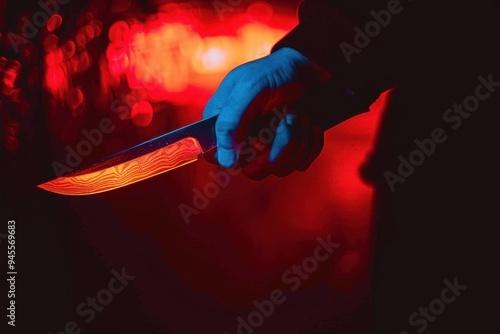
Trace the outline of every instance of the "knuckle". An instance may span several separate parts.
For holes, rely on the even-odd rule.
[[[218,144],[225,148],[231,148],[233,143],[233,137],[235,130],[236,126],[235,126],[234,122],[227,121],[219,119],[216,124],[215,128]]]

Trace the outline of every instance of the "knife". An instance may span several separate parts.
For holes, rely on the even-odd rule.
[[[105,158],[92,164],[87,167],[39,185],[41,189],[64,195],[89,195],[109,191],[144,180],[196,161],[199,155],[211,150],[217,146],[215,131],[217,115],[212,117],[196,122]],[[309,114],[312,120],[321,124],[325,131],[342,122],[356,115],[369,110],[372,99],[354,97],[354,90],[340,80],[333,79],[327,81],[312,93],[297,100],[291,106],[291,110],[310,110]],[[272,113],[267,113],[266,122]]]
[[[66,195],[89,195],[117,189],[169,171],[197,160],[198,156],[216,147],[215,125],[218,115],[191,124],[145,142],[100,160],[84,168],[39,185],[39,188],[55,193]]]

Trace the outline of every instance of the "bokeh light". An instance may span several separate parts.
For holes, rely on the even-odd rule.
[[[95,1],[93,5],[71,14],[59,13],[51,16],[46,29],[37,36],[39,42],[20,46],[24,61],[42,59],[42,65],[27,76],[30,87],[43,87],[45,108],[37,108],[37,112],[45,112],[53,146],[59,148],[54,154],[82,140],[82,131],[97,128],[101,119],[108,118],[115,130],[105,137],[86,162],[91,162],[200,119],[205,104],[228,72],[238,65],[269,55],[273,45],[298,23],[294,7],[284,15],[279,6],[263,1],[250,1],[229,12],[222,22],[212,7],[193,2],[147,2],[152,5],[146,9],[135,0],[113,0],[106,9]],[[188,254],[179,272],[184,281],[212,292],[218,290],[237,291],[245,280],[265,281],[265,272],[286,263],[291,265],[304,257],[307,249],[301,244],[336,230],[346,252],[335,266],[326,269],[325,280],[330,283],[339,278],[356,283],[354,279],[366,266],[369,250],[372,189],[359,178],[359,169],[371,149],[377,124],[385,103],[384,96],[371,112],[346,122],[327,133],[324,152],[308,172],[295,174],[283,179],[272,178],[258,183],[239,177],[232,178],[231,184],[196,218],[201,224],[192,224],[186,235],[192,241],[199,232],[200,240],[189,247],[179,240],[176,251]],[[0,106],[4,112],[6,103],[16,103],[19,110],[4,117],[2,132],[3,144],[9,152],[15,152],[24,144],[20,138],[23,128],[21,116],[26,104],[23,100],[24,92],[19,87],[21,67],[10,59],[0,58],[2,92],[6,97]],[[161,191],[151,193],[151,197],[167,203],[192,200],[192,188],[201,188],[209,182],[209,172],[219,170],[200,159],[197,165],[179,171],[182,181],[163,179]],[[122,219],[133,231],[146,226],[155,232],[151,237],[165,248],[166,257],[171,256],[167,233],[157,233],[164,226],[174,226],[178,208],[154,211],[155,224],[137,226],[128,216]],[[117,215],[127,212],[132,216],[122,199],[110,199],[109,207],[114,207]],[[228,237],[216,237],[208,221],[215,221]],[[203,247],[221,250],[217,257],[217,265]],[[226,250],[233,245],[238,242],[238,262]],[[205,277],[207,265],[213,265],[208,274],[218,277],[202,282],[195,277]]]
[[[47,29],[49,32],[53,32],[57,30],[61,25],[63,20],[61,15],[56,13],[49,18],[47,22]]]
[[[151,104],[147,101],[138,101],[133,107],[131,112],[131,116],[133,124],[139,127],[144,127],[148,126],[151,122],[153,118],[153,109]]]

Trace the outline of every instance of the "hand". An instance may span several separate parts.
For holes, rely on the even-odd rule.
[[[216,125],[217,149],[215,157],[222,167],[234,167],[238,162],[244,165],[243,171],[250,177],[259,179],[271,174],[282,176],[287,175],[293,171],[306,169],[319,154],[323,144],[323,132],[319,126],[311,123],[307,115],[290,109],[285,113],[281,113],[277,121],[278,125],[269,127],[273,132],[271,142],[263,143],[261,139],[249,144],[248,138],[252,135],[251,130],[255,131],[269,126],[262,122],[270,112],[290,104],[328,77],[325,73],[298,52],[289,48],[282,48],[268,56],[239,66],[228,74],[206,106],[203,115],[203,119],[219,114]],[[262,145],[270,145],[270,149],[264,149]],[[251,152],[243,157],[244,152]]]

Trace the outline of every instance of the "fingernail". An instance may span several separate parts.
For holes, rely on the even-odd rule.
[[[236,154],[234,149],[227,149],[219,147],[217,151],[217,158],[220,165],[225,168],[229,168],[233,166],[235,163],[237,159],[236,158]]]
[[[273,148],[270,153],[269,160],[272,164],[273,163],[276,161],[278,154],[277,150],[273,150]]]
[[[292,114],[287,114],[285,117],[285,121],[287,124],[287,125],[291,126],[293,125],[295,121],[296,115]]]

